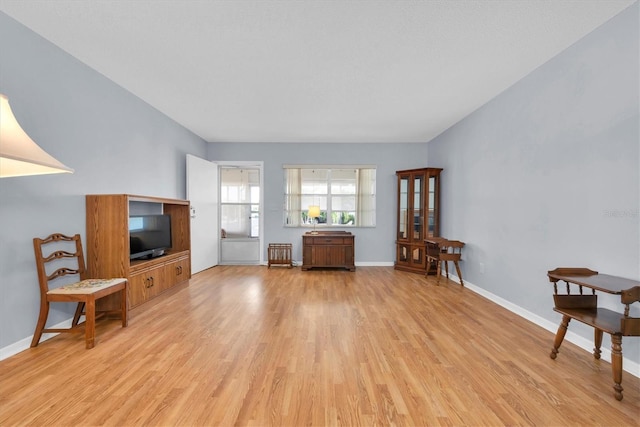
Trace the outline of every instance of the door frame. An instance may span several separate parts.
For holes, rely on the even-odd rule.
[[[259,241],[259,265],[263,265],[266,263],[264,253],[265,239],[264,234],[265,230],[264,225],[264,219],[265,215],[264,208],[264,161],[217,161],[213,160],[218,166],[218,194],[220,194],[221,178],[221,169],[226,167],[245,168],[259,169],[260,195],[259,210],[260,214],[259,219],[259,226],[260,230]],[[218,229],[221,229],[221,204],[219,201],[218,206]],[[219,248],[218,253],[221,254],[222,239],[218,239]]]

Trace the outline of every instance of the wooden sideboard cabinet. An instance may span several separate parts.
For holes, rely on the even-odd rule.
[[[190,222],[189,201],[183,200],[122,194],[86,195],[86,230],[87,270],[90,277],[125,277],[129,280],[128,309],[134,308],[176,285],[188,280],[191,276],[190,245]],[[130,260],[129,216],[144,213],[163,213],[171,216],[171,225],[172,247],[162,256],[156,258]],[[102,309],[117,307],[119,303],[119,295],[101,298]]]
[[[302,270],[308,270],[315,267],[322,268],[332,267],[335,268],[344,268],[355,272],[354,255],[354,237],[350,232],[340,231],[321,231],[316,233],[310,232],[303,234],[303,263]]]

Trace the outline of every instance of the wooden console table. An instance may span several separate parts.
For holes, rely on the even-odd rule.
[[[441,237],[433,237],[425,240],[426,254],[426,275],[430,275],[435,267],[436,280],[436,284],[439,284],[441,273],[441,264],[444,264],[447,280],[449,277],[448,262],[453,261],[461,286],[464,286],[462,275],[459,265],[461,258],[461,252],[466,243],[456,240],[451,240]]]
[[[316,267],[322,267],[345,268],[351,271],[355,271],[354,256],[354,237],[350,232],[342,231],[320,231],[318,232],[308,232],[303,235],[303,263],[302,270],[306,270]]]
[[[600,349],[604,331],[611,335],[611,360],[614,385],[614,395],[617,400],[622,400],[622,336],[640,336],[640,318],[629,317],[629,305],[640,301],[640,282],[632,280],[604,274],[584,268],[557,268],[548,272],[549,281],[554,283],[554,310],[563,315],[562,320],[555,337],[553,348],[550,355],[552,359],[556,358],[568,327],[569,321],[573,319],[594,327],[594,359],[600,359]],[[621,301],[625,306],[623,314],[604,308],[598,307],[596,291],[604,292],[609,294],[620,295]],[[566,282],[566,294],[558,294],[558,281]],[[570,284],[577,285],[579,293],[572,294]],[[583,294],[583,286],[592,290],[590,294]]]

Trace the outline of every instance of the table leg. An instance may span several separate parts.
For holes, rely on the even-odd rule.
[[[550,357],[552,359],[556,359],[560,347],[564,339],[566,332],[568,328],[568,325],[571,319],[569,316],[563,315],[561,323],[557,331],[554,342],[554,346],[551,352]]]
[[[459,277],[461,286],[465,286],[464,285],[461,272],[460,270],[458,261],[454,261],[454,263],[458,276]]]
[[[614,384],[613,386],[615,398],[619,401],[622,400],[623,396],[622,394],[623,388],[621,385],[622,377],[622,336],[617,334],[611,334],[611,345],[612,351],[611,357],[612,369]]]
[[[600,350],[602,342],[603,335],[603,331],[597,328],[594,328],[594,346],[595,344],[594,351],[594,357],[599,360],[601,357],[601,350]]]
[[[86,349],[90,349],[94,347],[95,341],[95,300],[93,296],[89,296],[85,304],[85,333]]]

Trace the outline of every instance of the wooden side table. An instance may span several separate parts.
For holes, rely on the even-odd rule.
[[[551,359],[556,359],[561,344],[565,336],[570,320],[573,319],[594,327],[594,359],[600,359],[600,349],[604,331],[611,335],[611,355],[614,395],[617,400],[622,400],[622,336],[640,336],[640,318],[629,317],[629,305],[640,300],[640,282],[632,280],[604,274],[584,268],[557,268],[548,272],[549,281],[554,283],[554,310],[562,315],[562,320],[555,337],[553,348],[550,355]],[[623,313],[604,308],[598,307],[596,291],[620,296],[621,302],[625,307]],[[557,290],[559,281],[566,282],[566,293],[562,294]],[[583,294],[584,287],[591,289],[591,294]],[[577,293],[572,293],[571,284],[578,287]]]
[[[464,284],[459,264],[462,249],[466,243],[456,240],[450,240],[440,237],[434,237],[425,240],[427,263],[426,275],[432,271],[432,266],[436,266],[436,283],[439,284],[441,273],[441,264],[444,263],[446,277],[449,278],[448,262],[451,261],[453,262],[462,287]]]

